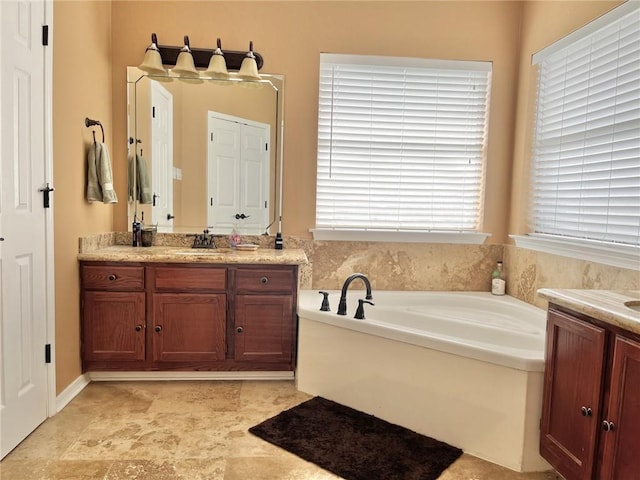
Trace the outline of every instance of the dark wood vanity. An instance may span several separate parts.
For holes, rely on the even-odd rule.
[[[640,382],[640,334],[561,305],[550,303],[548,314],[546,360],[540,442],[540,453],[566,480],[622,480],[640,478]]]
[[[82,359],[84,371],[143,371],[164,370],[203,371],[293,371],[295,366],[296,338],[296,304],[298,273],[298,265],[199,263],[125,262],[91,261],[80,261],[82,314]]]

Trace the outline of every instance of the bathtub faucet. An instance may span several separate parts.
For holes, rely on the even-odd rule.
[[[346,315],[346,303],[347,291],[352,281],[356,279],[360,279],[364,282],[366,289],[366,300],[373,300],[371,286],[369,279],[364,274],[360,273],[355,273],[347,277],[343,285],[337,313],[339,315]]]

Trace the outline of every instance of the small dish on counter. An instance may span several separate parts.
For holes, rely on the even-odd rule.
[[[257,250],[259,246],[255,244],[237,244],[235,248],[240,251],[255,251]]]

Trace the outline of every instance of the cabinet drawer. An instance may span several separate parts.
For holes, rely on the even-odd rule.
[[[178,267],[158,267],[155,271],[155,288],[159,291],[220,291],[226,289],[226,268],[200,268]]]
[[[238,269],[236,275],[236,287],[238,292],[285,292],[290,293],[294,291],[295,287],[295,277],[293,269]]]
[[[144,267],[128,266],[82,266],[82,288],[89,289],[110,290],[131,291],[144,289]]]

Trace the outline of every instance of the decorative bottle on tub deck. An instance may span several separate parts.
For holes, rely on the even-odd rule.
[[[506,287],[506,282],[504,278],[503,269],[503,263],[498,260],[496,268],[492,273],[491,292],[494,295],[505,295]]]

